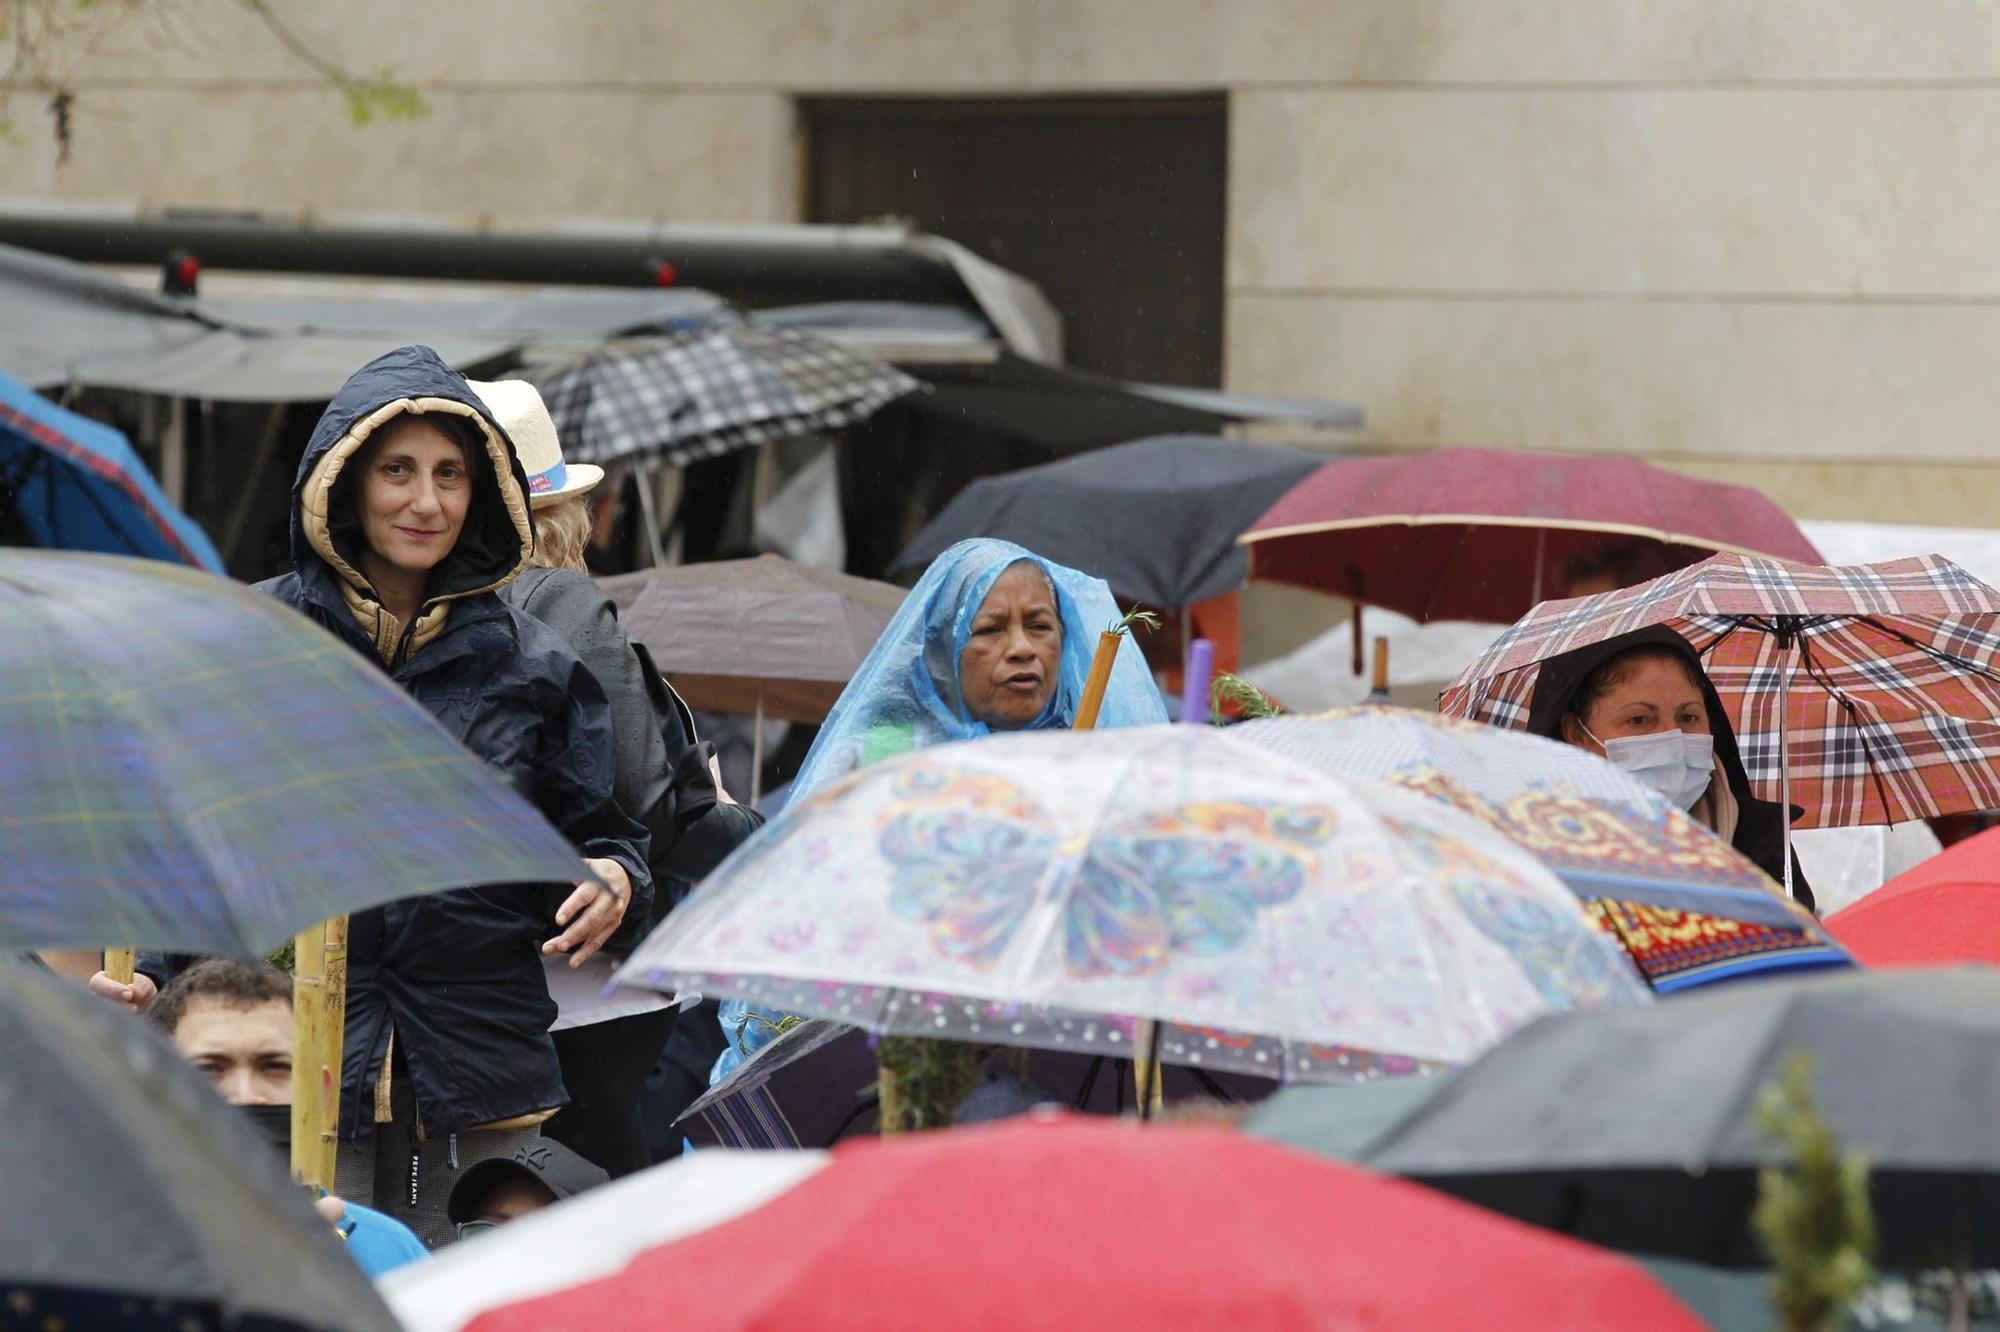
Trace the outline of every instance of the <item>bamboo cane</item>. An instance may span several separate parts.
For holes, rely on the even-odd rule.
[[[291,1151],[293,1176],[299,1184],[331,1190],[334,1186],[347,976],[348,917],[339,916],[303,931],[295,938],[294,1012],[294,1047]]]
[[[898,1075],[885,1064],[878,1063],[878,1134],[883,1135],[901,1134],[904,1128],[900,1086]]]
[[[1122,627],[1102,632],[1095,651],[1083,694],[1078,706],[1072,730],[1093,730],[1105,695],[1123,634]]]
[[[131,948],[106,948],[103,953],[103,970],[110,979],[121,984],[130,984],[135,978],[135,968],[136,952]]]

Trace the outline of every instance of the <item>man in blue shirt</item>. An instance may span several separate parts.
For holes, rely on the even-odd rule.
[[[293,1025],[291,979],[271,966],[208,958],[178,975],[150,1005],[151,1016],[162,1026],[184,1058],[209,1077],[220,1095],[244,1114],[285,1152],[289,1149]],[[348,1251],[371,1279],[428,1255],[423,1245],[409,1228],[382,1213],[335,1198],[321,1198],[317,1208],[346,1240]]]

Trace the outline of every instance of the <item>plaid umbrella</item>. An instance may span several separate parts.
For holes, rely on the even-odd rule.
[[[1540,606],[1512,627],[1444,692],[1439,706],[1446,715],[1524,727],[1541,661],[1645,626],[1666,625],[1693,645],[1734,724],[1747,772],[1759,795],[1806,807],[1799,828],[1891,823],[2000,806],[2000,596],[1949,560],[1932,556],[1859,566],[1821,569],[1725,554],[1634,588]]]
[[[157,561],[0,549],[0,950],[114,944],[256,957],[311,923],[402,897],[480,884],[573,881],[583,870],[575,850],[496,772],[474,758],[366,659],[276,601],[213,575]]]
[[[837,429],[867,418],[886,404],[919,388],[918,382],[897,369],[798,329],[741,324],[617,342],[537,381],[572,460],[600,463],[643,456],[679,465],[812,432]]]

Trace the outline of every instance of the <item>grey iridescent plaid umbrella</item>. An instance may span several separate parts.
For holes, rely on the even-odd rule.
[[[576,881],[584,871],[575,850],[497,773],[470,755],[369,661],[276,601],[219,577],[163,562],[0,548],[0,950],[124,945],[256,957],[309,924],[392,900],[466,885]]]
[[[571,460],[599,463],[645,457],[678,465],[813,432],[838,429],[867,418],[889,402],[921,387],[918,382],[890,365],[846,349],[826,339],[795,329],[739,324],[617,342],[537,381]]]

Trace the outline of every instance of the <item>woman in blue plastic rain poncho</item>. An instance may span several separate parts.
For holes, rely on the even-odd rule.
[[[1015,544],[990,538],[960,542],[934,559],[835,704],[790,790],[788,809],[851,772],[880,760],[928,746],[976,738],[998,730],[1068,728],[1074,720],[1101,632],[1122,618],[1104,581],[1045,560]],[[1123,640],[1096,722],[1098,729],[1167,722],[1166,708],[1136,644]],[[775,1035],[785,1015],[732,1000],[722,1004],[721,1021],[729,1041],[710,1077],[713,1086]]]

